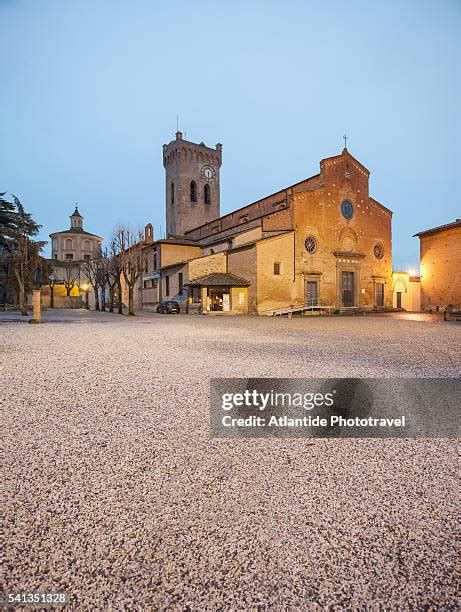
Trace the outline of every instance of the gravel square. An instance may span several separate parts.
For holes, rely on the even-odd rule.
[[[458,609],[456,540],[459,442],[453,439],[340,440],[276,439],[210,440],[208,430],[209,378],[219,377],[460,377],[461,326],[430,315],[408,314],[358,317],[310,317],[289,319],[258,317],[143,315],[133,318],[106,313],[47,311],[44,325],[23,325],[0,315],[1,389],[5,456],[4,591],[68,592],[70,609],[176,609],[205,610],[292,609]]]

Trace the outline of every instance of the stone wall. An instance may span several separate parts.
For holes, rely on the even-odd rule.
[[[198,246],[193,246],[170,243],[159,243],[159,267],[168,266],[172,264],[186,261],[195,257],[200,257],[202,253],[202,249]]]
[[[188,280],[192,280],[211,273],[217,272],[226,273],[227,271],[227,258],[226,253],[222,252],[200,257],[189,262],[188,275]]]
[[[230,273],[243,278],[250,283],[247,296],[248,302],[248,312],[253,313],[257,313],[257,283],[256,244],[241,247],[230,251],[228,255],[228,268]]]
[[[257,243],[257,312],[260,314],[268,311],[291,307],[296,304],[296,292],[294,262],[294,233],[292,232],[280,236],[263,240]],[[278,269],[274,270],[274,263]],[[276,270],[280,274],[275,274]]]

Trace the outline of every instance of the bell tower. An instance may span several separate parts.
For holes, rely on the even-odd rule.
[[[197,144],[184,140],[182,133],[178,131],[175,139],[168,144],[163,145],[163,164],[165,169],[166,185],[166,225],[167,237],[184,236],[185,232],[219,217],[220,213],[220,169],[222,161],[222,146],[219,142],[215,148],[209,148],[203,142]]]

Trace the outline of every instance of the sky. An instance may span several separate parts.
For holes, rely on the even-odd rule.
[[[414,267],[419,259],[419,241],[413,233],[461,218],[459,181],[461,84],[461,0],[389,0],[385,2],[324,0],[228,0],[0,0],[0,190],[15,194],[43,226],[41,237],[69,227],[69,217],[77,201],[87,231],[109,238],[116,223],[128,223],[137,229],[152,221],[156,237],[165,231],[162,145],[175,137],[177,115],[186,139],[212,146],[223,142],[223,164],[221,170],[221,210],[223,214],[319,172],[320,159],[340,153],[346,132],[350,152],[370,170],[370,194],[393,211],[393,259],[395,268]]]

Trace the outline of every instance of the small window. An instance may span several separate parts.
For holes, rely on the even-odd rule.
[[[204,188],[204,200],[205,204],[210,205],[211,203],[210,187],[207,183]]]
[[[84,259],[85,261],[89,261],[90,259],[90,255],[88,254],[84,254]]]
[[[190,184],[190,201],[193,202],[197,202],[197,189],[195,181],[192,181]]]
[[[68,254],[68,252],[65,256],[65,259],[68,260],[73,260],[73,254]]]
[[[171,204],[174,204],[175,198],[175,193],[174,184],[172,181],[170,189],[170,194]]]
[[[273,271],[274,269],[274,275],[280,275],[281,273],[281,266],[280,262],[274,262]]]
[[[342,216],[346,219],[351,220],[354,214],[354,210],[353,206],[351,202],[347,200],[344,200],[341,204],[341,210]]]
[[[374,254],[377,259],[382,259],[384,255],[384,248],[382,244],[381,243],[377,243],[374,247]]]
[[[183,288],[183,273],[178,273],[178,293],[181,294],[182,294]]]
[[[169,276],[166,276],[165,279],[165,292],[166,296],[169,296],[170,294],[170,289]]]

